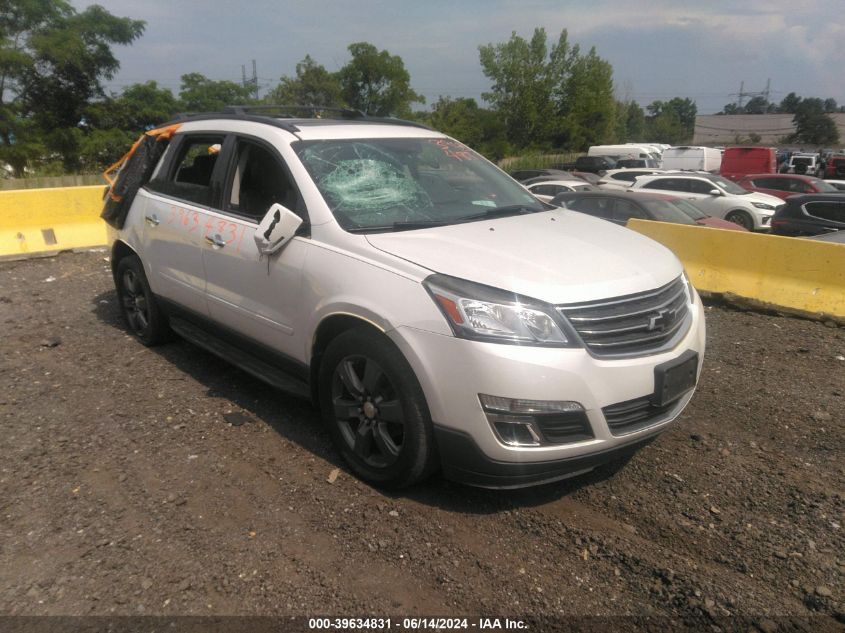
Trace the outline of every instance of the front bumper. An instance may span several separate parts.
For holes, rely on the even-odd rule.
[[[644,424],[637,425],[629,432],[611,431],[602,409],[650,396],[655,392],[655,367],[679,357],[689,350],[699,353],[699,375],[705,347],[704,308],[696,295],[689,330],[673,349],[655,355],[618,359],[601,359],[590,355],[585,349],[544,348],[477,342],[410,328],[401,327],[388,333],[405,355],[421,384],[435,428],[444,473],[449,477],[477,485],[499,487],[518,487],[559,479],[592,469],[601,463],[632,453],[668,426],[681,412],[693,395],[691,390]],[[531,400],[573,401],[583,406],[593,434],[593,438],[564,444],[545,444],[535,447],[506,446],[495,434],[479,401],[479,394]]]

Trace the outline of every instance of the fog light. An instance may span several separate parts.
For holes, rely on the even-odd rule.
[[[534,429],[531,420],[523,417],[503,415],[499,414],[487,413],[487,418],[503,443],[512,446],[537,446],[541,445],[541,440],[537,433]]]
[[[594,437],[585,413],[581,404],[573,401],[545,401],[508,398],[479,394],[479,399],[488,421],[501,442],[507,445],[524,447],[539,446],[546,443],[566,443]]]

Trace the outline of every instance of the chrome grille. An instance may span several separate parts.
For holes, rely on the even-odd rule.
[[[680,277],[670,283],[655,290],[599,301],[558,306],[560,313],[570,322],[590,351],[597,356],[621,356],[644,355],[661,351],[686,332],[690,324],[689,298],[684,279]]]

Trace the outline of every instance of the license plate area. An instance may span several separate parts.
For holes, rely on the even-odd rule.
[[[665,406],[675,401],[695,387],[697,379],[698,361],[698,353],[690,349],[677,359],[658,365],[655,369],[655,391],[652,397],[653,404],[657,406]]]

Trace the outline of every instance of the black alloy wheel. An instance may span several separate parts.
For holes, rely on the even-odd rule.
[[[318,392],[322,417],[340,453],[353,472],[363,480],[382,487],[402,488],[420,481],[435,471],[438,465],[432,422],[424,394],[415,374],[400,350],[387,336],[365,325],[344,332],[331,341],[319,361]]]
[[[136,335],[141,336],[146,332],[149,326],[149,304],[142,285],[136,272],[131,268],[126,268],[123,272],[120,281],[122,288],[122,305],[128,325]]]
[[[734,223],[750,231],[754,231],[754,222],[750,215],[747,212],[738,210],[728,213],[725,219],[730,222]]]
[[[152,346],[170,340],[172,335],[167,318],[158,305],[148,283],[141,260],[135,255],[128,255],[118,262],[115,277],[116,290],[122,315],[132,333],[145,345]]]
[[[396,390],[382,368],[371,358],[361,355],[344,357],[334,370],[332,382],[332,399],[336,421],[342,437],[350,449],[369,466],[376,468],[386,468],[396,463],[403,447],[405,420]]]

